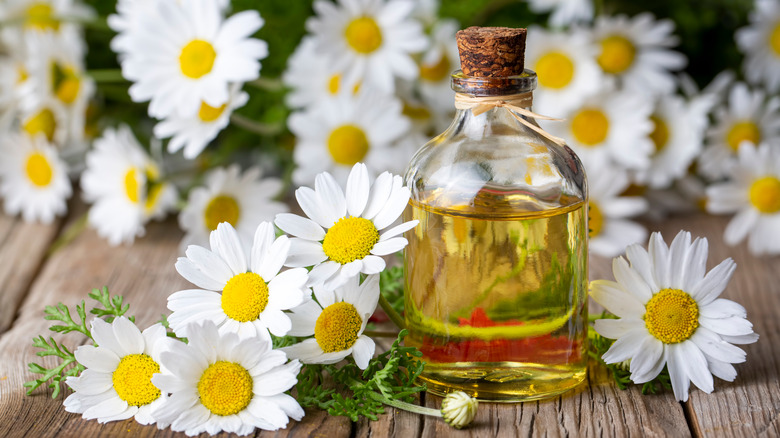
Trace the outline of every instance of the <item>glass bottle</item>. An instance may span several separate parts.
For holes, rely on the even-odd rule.
[[[426,366],[422,379],[432,394],[442,395],[459,389],[483,400],[512,402],[541,399],[565,392],[585,380],[587,359],[587,188],[583,168],[576,154],[517,121],[518,116],[538,127],[534,119],[498,105],[476,116],[471,109],[459,109],[450,128],[423,146],[414,156],[404,177],[412,195],[404,220],[418,219],[421,223],[407,234],[409,244],[405,251],[405,318],[409,333],[405,342],[421,350]],[[469,77],[459,70],[452,75],[452,88],[459,94],[496,97],[526,95],[536,87],[536,73],[526,69],[519,75],[499,77]],[[530,99],[525,99],[525,110],[530,110]]]

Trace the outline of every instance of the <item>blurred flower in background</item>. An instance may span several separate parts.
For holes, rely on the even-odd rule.
[[[231,222],[246,243],[251,237],[245,231],[287,209],[281,201],[297,187],[314,183],[315,175],[327,170],[342,185],[354,163],[364,162],[372,178],[386,171],[402,173],[415,150],[448,127],[454,112],[450,75],[460,66],[453,34],[470,25],[529,27],[526,66],[539,75],[533,110],[564,121],[544,123],[545,129],[564,137],[581,158],[591,179],[591,225],[593,254],[614,255],[628,244],[646,239],[643,223],[677,213],[697,211],[737,212],[737,205],[753,205],[754,213],[738,213],[734,222],[744,227],[746,215],[758,215],[760,235],[780,231],[771,217],[772,191],[769,182],[723,202],[723,187],[743,186],[774,174],[746,176],[747,156],[759,154],[756,144],[772,152],[780,148],[780,5],[777,0],[714,0],[708,3],[569,0],[485,1],[463,0],[321,0],[260,5],[244,0],[198,0],[171,3],[160,0],[7,0],[0,5],[0,146],[3,156],[0,190],[5,212],[32,221],[51,221],[67,212],[70,181],[81,180],[82,199],[89,203],[88,222],[113,244],[128,243],[143,234],[147,221],[177,210],[185,236],[182,244],[203,243],[217,221]],[[35,149],[52,169],[51,186],[34,184],[35,166],[25,167]],[[755,253],[780,253],[780,246],[751,244],[747,246]],[[733,244],[745,237],[731,225],[726,239]],[[47,208],[31,210],[35,199],[47,199]]]

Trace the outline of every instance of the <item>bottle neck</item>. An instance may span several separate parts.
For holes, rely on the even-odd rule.
[[[522,131],[526,129],[518,121],[516,117],[520,117],[535,125],[535,120],[518,113],[517,109],[532,111],[532,92],[501,95],[481,96],[475,96],[463,93],[456,93],[455,101],[456,113],[454,127],[472,138]]]

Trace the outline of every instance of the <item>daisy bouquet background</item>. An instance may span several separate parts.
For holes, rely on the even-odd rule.
[[[529,26],[527,66],[539,74],[535,111],[565,120],[542,126],[565,139],[582,159],[590,178],[590,248],[595,256],[614,257],[648,238],[646,228],[636,218],[659,220],[669,214],[702,210],[715,214],[735,214],[723,237],[730,245],[746,240],[754,255],[780,253],[780,4],[775,0],[714,1],[705,6],[676,2],[593,1],[589,0],[469,1],[361,0],[257,3],[244,0],[143,1],[9,0],[0,5],[0,195],[6,214],[46,223],[60,220],[80,197],[90,208],[68,237],[89,225],[112,245],[129,244],[144,234],[147,222],[176,214],[183,233],[180,273],[198,286],[197,300],[223,300],[229,282],[266,291],[268,300],[252,304],[269,315],[261,322],[227,318],[214,324],[218,333],[228,325],[240,342],[292,330],[285,321],[310,321],[301,337],[312,336],[310,323],[359,288],[372,286],[371,275],[384,275],[383,292],[399,288],[383,257],[401,249],[406,225],[393,225],[403,195],[400,174],[418,146],[447,127],[453,111],[449,74],[458,68],[454,31],[470,25]],[[661,371],[672,353],[655,345],[652,357],[614,367],[616,377],[640,382],[653,375],[669,376],[678,398],[688,393],[678,370]],[[703,362],[714,375],[727,379],[739,355],[732,350],[719,356],[699,345],[707,359],[685,375],[703,390],[712,388],[701,372]],[[196,298],[180,292],[169,301],[172,328],[186,331],[189,321],[222,318],[188,306]],[[280,252],[287,245],[288,269],[252,266],[255,248]],[[302,296],[317,298],[306,302],[273,302],[271,283],[277,274]],[[337,236],[340,230],[360,231],[363,244],[345,249],[324,243],[327,235]],[[665,290],[680,290],[705,308],[688,283],[645,281],[653,297]],[[355,367],[368,357],[364,315],[358,311],[360,333],[355,338]],[[284,347],[304,359],[328,354],[301,343]],[[598,357],[621,345],[599,337],[593,341]],[[41,345],[72,364],[80,363],[67,348]],[[307,218],[286,214],[295,188],[297,201]],[[298,412],[286,399],[277,405],[286,418],[297,418]],[[292,237],[287,244],[271,238],[272,223]],[[164,376],[164,357],[142,349],[133,352],[154,358]],[[334,203],[332,196],[336,186],[346,187],[343,203]],[[737,306],[715,317],[744,318]],[[372,198],[395,203],[383,214]],[[737,342],[726,337],[747,335],[715,332],[721,342]],[[601,303],[616,315],[627,318],[606,299]],[[304,366],[300,379],[320,378]],[[246,251],[244,265],[236,259],[237,247]],[[631,330],[602,332],[617,339]],[[647,309],[653,299],[644,295],[637,300]],[[372,303],[350,302],[355,309],[372,307]],[[606,356],[624,362],[627,351]],[[685,256],[700,264],[701,251]],[[165,382],[166,395],[180,383]],[[268,423],[281,428],[281,415]],[[304,285],[300,269],[310,267]],[[230,357],[237,364],[248,358]]]

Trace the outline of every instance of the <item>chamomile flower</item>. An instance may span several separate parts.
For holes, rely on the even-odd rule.
[[[305,413],[296,400],[285,392],[296,384],[301,365],[297,360],[289,361],[282,351],[273,350],[270,340],[260,337],[241,338],[234,333],[220,333],[212,321],[205,321],[188,329],[188,343],[176,342],[168,343],[160,355],[163,372],[152,377],[152,382],[164,392],[171,394],[164,404],[153,411],[154,417],[160,422],[171,424],[171,429],[192,436],[205,432],[214,435],[222,431],[243,436],[252,433],[255,429],[274,430],[286,427],[290,419],[300,420]]]
[[[423,54],[420,60],[418,85],[420,94],[427,104],[435,111],[439,113],[451,113],[453,106],[454,92],[450,85],[451,74],[459,68],[459,56],[455,36],[460,26],[455,19],[443,19],[434,23],[431,32],[431,44]]]
[[[566,32],[549,32],[539,27],[531,26],[528,32],[528,42],[526,56],[526,66],[537,73],[537,89],[534,94],[534,108],[542,114],[556,117],[563,116],[564,112],[582,103],[585,98],[598,92],[602,80],[602,73],[595,61],[596,48],[581,30],[573,30]]]
[[[86,155],[86,168],[81,177],[81,185],[84,199],[93,204],[88,213],[89,224],[112,245],[123,243],[130,243],[145,232],[145,224],[151,219],[158,219],[164,216],[177,200],[176,190],[171,184],[161,181],[159,167],[145,152],[134,136],[129,127],[122,125],[118,129],[108,128],[94,143],[94,149]]]
[[[129,89],[130,97],[137,102],[150,101],[149,114],[157,118],[164,118],[174,114],[184,116],[197,114],[203,102],[214,108],[219,108],[229,100],[229,83],[253,80],[259,76],[260,66],[259,60],[268,56],[267,44],[263,41],[248,37],[262,27],[263,21],[258,12],[253,10],[240,12],[224,20],[219,1],[214,0],[193,0],[184,2],[157,2],[157,14],[149,14],[145,16],[141,26],[129,36],[129,47],[121,64],[123,75],[135,83]]]
[[[708,146],[699,159],[699,169],[703,175],[713,179],[720,178],[728,174],[740,145],[745,142],[755,145],[764,142],[771,142],[780,140],[780,97],[769,97],[760,89],[751,90],[745,83],[737,83],[730,90],[728,96],[728,106],[719,107],[715,114],[715,124],[708,129],[706,136]]]
[[[162,372],[160,353],[167,342],[180,343],[167,338],[165,328],[158,323],[141,332],[127,317],[122,316],[109,323],[97,318],[91,322],[91,333],[96,345],[81,345],[74,353],[77,361],[87,368],[77,377],[68,377],[66,382],[75,392],[64,401],[65,410],[74,413],[80,413],[85,420],[96,419],[101,423],[123,420],[133,417],[138,423],[146,425],[156,423],[151,414],[152,410],[164,404],[168,396],[152,383],[152,375]],[[163,421],[156,425],[161,429],[170,424]]]
[[[703,146],[703,137],[708,125],[708,113],[712,106],[712,100],[706,95],[699,96],[687,101],[680,97],[673,95],[662,97],[657,101],[655,109],[651,117],[654,127],[650,135],[655,149],[648,168],[639,171],[637,179],[653,188],[666,188],[676,179],[683,177],[687,172],[690,165],[700,152]]]
[[[272,223],[264,222],[257,227],[251,249],[244,248],[235,229],[228,223],[222,222],[210,236],[211,250],[198,246],[190,246],[186,252],[186,257],[180,257],[175,266],[180,275],[201,289],[179,291],[168,297],[168,308],[173,312],[167,320],[178,336],[189,337],[191,324],[204,320],[212,321],[219,329],[220,333],[237,333],[241,338],[256,337],[270,338],[269,331],[276,336],[285,336],[292,326],[288,315],[284,312],[302,303],[309,289],[304,286],[308,279],[306,270],[302,268],[290,269],[280,273],[280,269],[288,259],[290,241],[287,236],[275,237]]]
[[[76,21],[90,19],[94,15],[93,11],[78,0],[5,0],[0,5],[0,22],[7,23],[21,23],[16,26],[1,26],[0,31],[0,38],[9,46],[16,46],[22,44],[26,36],[30,35],[50,33],[57,36],[78,37],[73,40],[74,48],[80,54],[84,53],[85,45],[83,40],[80,36],[81,30]]]
[[[622,85],[635,91],[662,94],[668,94],[674,91],[676,84],[675,79],[671,72],[683,68],[687,62],[684,55],[669,48],[678,44],[678,38],[673,35],[674,23],[669,19],[655,20],[651,13],[641,13],[632,18],[622,15],[612,17],[600,16],[596,19],[593,36],[595,43],[600,46],[596,60],[601,68],[607,75],[618,79]]]
[[[216,107],[211,106],[204,101],[201,102],[197,113],[187,115],[173,114],[157,124],[154,129],[155,136],[159,138],[173,137],[168,144],[168,153],[174,153],[183,148],[184,158],[193,159],[199,155],[206,147],[229,123],[230,117],[234,110],[245,105],[250,97],[246,92],[241,91],[241,84],[231,84],[228,101],[221,105]]]
[[[743,66],[743,70],[748,80],[753,84],[764,83],[769,91],[774,92],[780,90],[780,4],[775,0],[756,0],[755,5],[755,10],[750,13],[749,17],[751,24],[738,30],[735,35],[736,42],[742,52],[746,54]]]
[[[739,149],[737,164],[731,169],[732,181],[716,184],[707,188],[707,211],[715,214],[736,213],[726,228],[723,240],[729,245],[735,245],[747,237],[749,250],[755,255],[768,254],[780,254],[780,144],[764,143],[757,148],[745,143]]]
[[[204,186],[196,187],[190,192],[187,205],[179,215],[179,224],[186,234],[181,246],[184,251],[189,245],[207,246],[209,239],[209,234],[216,229],[219,223],[226,222],[235,228],[242,243],[247,247],[251,246],[252,240],[257,227],[264,221],[273,221],[276,214],[289,211],[286,204],[272,200],[279,194],[283,183],[275,178],[261,179],[261,172],[259,168],[253,167],[242,173],[239,165],[235,164],[225,168],[217,168],[206,175]]]
[[[294,325],[289,333],[293,336],[314,336],[299,343],[281,349],[290,357],[298,359],[304,363],[315,363],[328,364],[337,363],[351,354],[360,370],[366,368],[375,350],[375,343],[371,338],[363,334],[368,320],[375,310],[379,299],[379,275],[369,275],[360,285],[358,276],[349,279],[345,284],[334,291],[322,286],[317,286],[313,289],[317,301],[311,300],[292,310],[291,319]]]
[[[34,91],[33,81],[30,80],[30,74],[27,64],[28,58],[23,47],[11,47],[0,58],[0,129],[9,124],[2,121],[9,121],[14,118],[19,110],[20,102],[30,93]]]
[[[285,97],[287,105],[292,108],[304,108],[315,104],[325,99],[332,98],[341,93],[356,93],[360,88],[360,83],[352,84],[346,84],[342,73],[334,68],[322,54],[317,52],[315,39],[306,35],[288,60],[287,68],[282,76],[282,80],[291,90]]]
[[[550,26],[555,27],[560,27],[584,21],[589,21],[593,18],[594,10],[592,0],[529,0],[529,7],[533,12],[538,13],[551,12],[549,19]]]
[[[681,231],[668,248],[660,233],[652,233],[647,251],[638,244],[629,246],[626,250],[628,261],[622,257],[613,260],[613,272],[617,282],[598,280],[591,282],[591,297],[621,319],[603,319],[595,321],[595,330],[603,336],[617,340],[602,357],[606,363],[619,363],[630,359],[631,380],[635,383],[645,383],[656,377],[664,367],[668,368],[675,397],[682,402],[687,400],[691,382],[707,394],[713,391],[713,375],[727,381],[733,381],[737,374],[732,364],[745,362],[745,352],[732,344],[745,344],[755,342],[758,338],[746,316],[745,308],[735,302],[718,297],[724,290],[736,267],[732,259],[727,259],[706,273],[708,243],[706,238],[698,238],[691,242],[690,232]]]
[[[294,150],[294,160],[297,166],[293,174],[293,180],[297,185],[310,184],[317,174],[324,171],[331,172],[340,182],[344,182],[353,165],[359,162],[365,162],[373,172],[379,172],[399,162],[396,150],[391,147],[392,143],[406,133],[410,126],[409,120],[403,116],[401,102],[392,96],[380,94],[372,90],[353,95],[342,94],[333,99],[323,100],[319,105],[300,112],[293,113],[288,120],[290,130],[297,136],[297,143]]]
[[[589,198],[588,212],[589,224],[589,249],[592,253],[606,257],[612,257],[622,253],[627,245],[642,241],[648,236],[645,227],[627,219],[642,214],[647,210],[647,203],[642,197],[620,196],[630,184],[627,172],[617,167],[605,165],[599,165],[588,168]]]
[[[67,166],[58,156],[56,151],[41,134],[33,138],[19,133],[8,133],[0,144],[0,154],[3,158],[0,162],[0,193],[4,197],[4,211],[10,215],[21,214],[26,222],[38,221],[50,224],[56,216],[63,215],[67,209],[65,201],[72,195],[71,183],[67,175]]]
[[[587,170],[597,163],[613,163],[629,169],[640,169],[648,167],[654,149],[652,141],[648,136],[652,131],[653,125],[650,119],[653,109],[653,103],[646,94],[623,91],[619,92],[606,89],[588,98],[577,107],[568,111],[563,121],[544,123],[544,127],[553,134],[565,138],[570,146],[582,160]]]
[[[313,34],[317,43],[317,51],[327,58],[337,71],[343,71],[347,82],[351,84],[359,81],[368,86],[390,93],[394,91],[394,77],[411,80],[416,78],[418,70],[410,54],[421,52],[426,48],[427,42],[420,23],[409,17],[414,8],[414,2],[406,0],[340,0],[335,4],[329,1],[317,0],[313,6],[317,15],[308,19],[306,23],[307,30]]]
[[[71,125],[68,118],[68,111],[62,103],[51,97],[32,106],[21,107],[20,116],[20,126],[22,131],[31,137],[35,137],[42,134],[48,142],[60,146],[65,145],[69,140],[69,129]]]
[[[300,187],[295,194],[301,208],[308,218],[290,214],[278,214],[275,223],[282,230],[296,237],[291,243],[290,256],[285,264],[292,267],[314,266],[309,275],[309,285],[316,285],[324,283],[326,288],[334,289],[360,273],[377,274],[385,269],[385,261],[380,257],[399,251],[407,245],[407,240],[399,235],[417,225],[417,220],[402,223],[380,234],[387,227],[396,221],[407,205],[410,195],[409,189],[403,186],[401,177],[384,172],[371,185],[366,166],[358,162],[350,173],[346,186],[346,196],[334,178],[327,171],[316,176],[314,190],[308,187]]]

